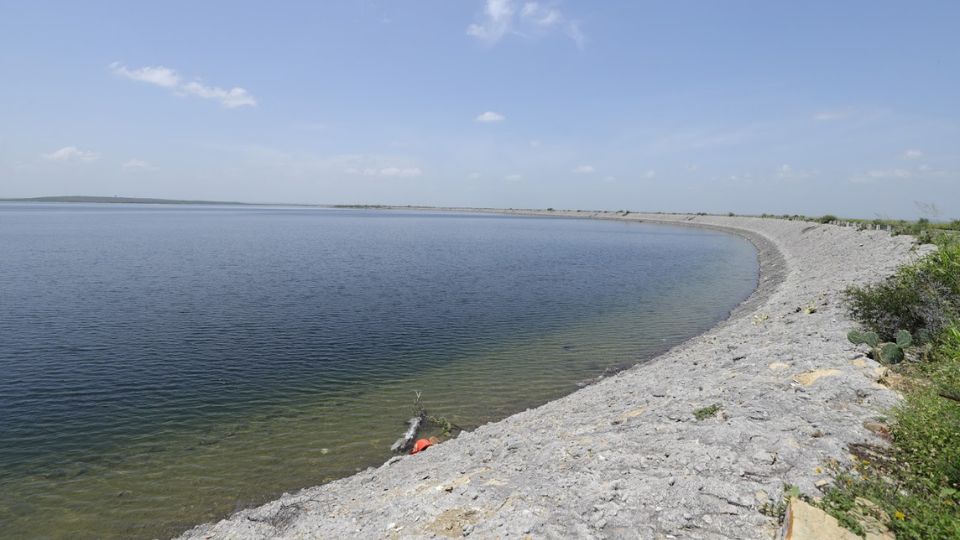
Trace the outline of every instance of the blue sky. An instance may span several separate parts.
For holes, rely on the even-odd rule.
[[[538,207],[915,217],[932,202],[945,220],[960,215],[960,2],[821,1],[607,1],[603,2],[480,0],[293,2],[0,2],[0,197],[83,194],[277,202],[418,204],[511,207]]]

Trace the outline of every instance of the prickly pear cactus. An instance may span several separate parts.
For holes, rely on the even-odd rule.
[[[880,341],[878,334],[871,331],[866,332],[855,329],[848,332],[848,339],[851,343],[859,345],[860,344],[866,344],[872,348],[876,348],[879,345]]]
[[[888,343],[890,342],[879,345],[877,349],[879,358],[878,360],[884,363],[891,364],[895,364],[901,362],[904,357],[903,349],[896,343]]]
[[[909,331],[905,330],[900,330],[896,336],[896,345],[902,349],[909,347],[913,344],[913,340],[911,335]]]

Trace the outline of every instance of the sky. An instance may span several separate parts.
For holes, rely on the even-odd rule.
[[[863,0],[784,2],[764,0],[585,1],[455,0],[280,2],[0,1],[0,196],[101,195],[265,202],[727,212],[951,219],[960,215],[960,2]]]

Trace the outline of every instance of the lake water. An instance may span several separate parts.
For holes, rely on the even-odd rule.
[[[756,252],[745,239],[717,232],[649,224],[468,214],[268,207],[0,203],[0,528],[4,537],[147,538],[168,536],[292,490],[339,478],[389,458],[389,446],[404,429],[418,390],[428,411],[469,429],[572,392],[585,381],[647,359],[713,326],[755,289],[758,275]]]

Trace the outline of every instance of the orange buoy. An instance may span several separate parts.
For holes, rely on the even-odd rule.
[[[411,454],[416,454],[439,442],[439,440],[435,437],[431,437],[428,439],[420,439],[416,441],[411,451]]]

